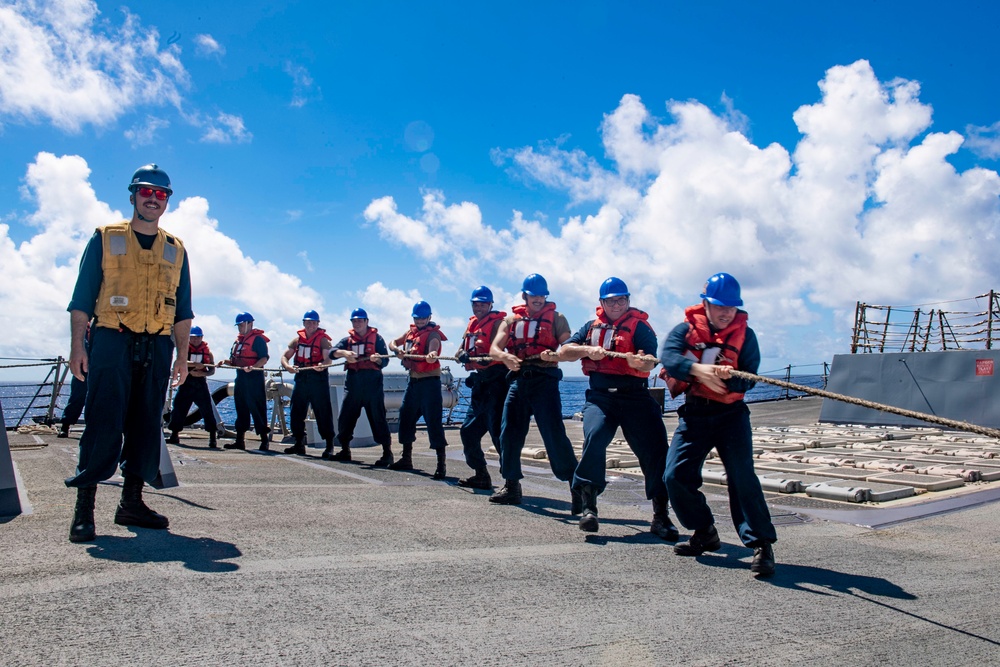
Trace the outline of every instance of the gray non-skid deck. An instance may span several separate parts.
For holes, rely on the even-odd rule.
[[[690,560],[673,555],[671,546],[647,533],[650,505],[643,497],[641,480],[613,469],[600,503],[601,529],[595,536],[581,533],[570,515],[567,486],[552,477],[545,460],[525,460],[524,506],[492,507],[485,493],[462,490],[454,480],[469,473],[461,459],[458,432],[449,429],[449,481],[430,480],[434,460],[420,431],[415,473],[371,469],[378,448],[355,449],[356,464],[320,461],[318,448],[302,457],[207,449],[202,434],[186,432],[181,444],[170,449],[181,487],[145,493],[149,505],[171,517],[169,532],[124,528],[111,523],[120,488],[114,480],[100,486],[97,502],[98,539],[87,545],[66,540],[75,495],[61,483],[74,469],[77,440],[11,433],[13,456],[30,512],[0,523],[0,665],[159,664],[360,665],[415,664],[606,665],[754,665],[807,661],[820,664],[988,665],[1000,650],[1000,622],[988,602],[999,589],[996,573],[1000,528],[992,483],[976,482],[891,502],[854,504],[795,494],[767,494],[779,533],[777,575],[768,581],[749,575],[750,550],[741,547],[729,519],[724,487],[705,486],[725,544],[720,552]],[[752,406],[757,428],[812,425],[820,404],[807,400]],[[572,440],[579,440],[579,422],[567,421]]]

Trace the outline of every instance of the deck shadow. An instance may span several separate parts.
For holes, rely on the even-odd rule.
[[[225,560],[239,557],[243,554],[235,544],[206,537],[193,538],[171,532],[128,527],[135,537],[99,536],[87,549],[88,554],[95,558],[124,563],[162,563],[178,561],[187,569],[198,572],[213,573],[233,572],[239,569],[239,565]]]

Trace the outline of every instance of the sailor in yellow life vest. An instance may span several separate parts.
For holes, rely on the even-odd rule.
[[[76,379],[87,378],[86,418],[76,473],[66,481],[67,486],[77,488],[77,501],[69,538],[72,542],[85,542],[95,539],[94,507],[97,483],[112,477],[120,464],[124,477],[122,496],[114,518],[116,524],[158,529],[168,528],[168,519],[145,506],[142,497],[144,482],[158,485],[162,415],[168,384],[180,385],[186,380],[188,340],[192,317],[190,276],[187,254],[181,241],[158,226],[172,192],[169,176],[154,163],[136,169],[128,188],[133,209],[131,219],[99,228],[91,238],[81,258],[79,275],[69,307],[72,333],[69,367]],[[88,322],[93,319],[89,353],[84,342]],[[178,352],[171,370],[175,347]]]

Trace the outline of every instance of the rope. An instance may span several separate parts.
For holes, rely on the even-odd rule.
[[[321,364],[319,365],[300,368],[300,372],[304,370],[311,370],[320,371],[331,368],[342,366],[347,362],[339,362],[337,363]],[[242,371],[244,367],[238,367],[225,364],[202,364],[206,367],[213,367],[218,369],[238,371]],[[271,368],[263,367],[254,369],[256,371],[275,373],[291,373],[286,368]],[[189,365],[193,363],[188,361]]]
[[[431,355],[411,354],[407,353],[400,356],[402,358],[424,360],[428,359]],[[485,363],[494,360],[489,356],[481,356],[479,357],[469,357],[467,361]],[[463,363],[465,362],[454,356],[436,356],[434,360],[445,361],[454,361]],[[370,355],[382,359],[390,359],[399,358],[396,354],[378,354]]]
[[[758,375],[733,369],[729,372],[733,377],[756,382],[762,382],[805,393],[844,402],[879,411],[885,412],[940,425],[959,430],[971,432],[995,438],[1000,438],[1000,429],[996,429],[980,426],[967,422],[950,419],[848,396]]]

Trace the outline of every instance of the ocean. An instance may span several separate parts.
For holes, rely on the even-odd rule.
[[[19,382],[0,385],[0,400],[2,404],[5,423],[9,429],[19,423],[31,423],[33,417],[46,415],[51,393],[48,386],[39,387],[36,383]],[[568,418],[582,411],[585,400],[585,393],[589,383],[587,377],[564,377],[560,384],[564,418]],[[804,395],[799,392],[790,391],[764,383],[759,383],[745,396],[748,402],[768,401]],[[457,380],[458,402],[454,408],[443,411],[447,423],[462,423],[469,403],[469,390],[462,381]],[[826,378],[822,375],[794,375],[789,378],[782,374],[768,373],[766,375],[808,387],[824,388]],[[231,425],[235,420],[235,410],[232,397],[222,399],[218,406],[224,422]],[[67,381],[56,401],[57,408],[55,412],[56,420],[60,418],[69,394],[69,385]],[[664,407],[665,411],[672,411],[683,403],[683,398],[671,399],[667,394]],[[225,381],[217,381],[209,378],[211,390],[224,385]],[[32,402],[36,392],[42,394]],[[273,403],[269,403],[269,419]],[[662,381],[657,381],[658,386],[663,387]],[[285,405],[286,417],[289,408]]]

